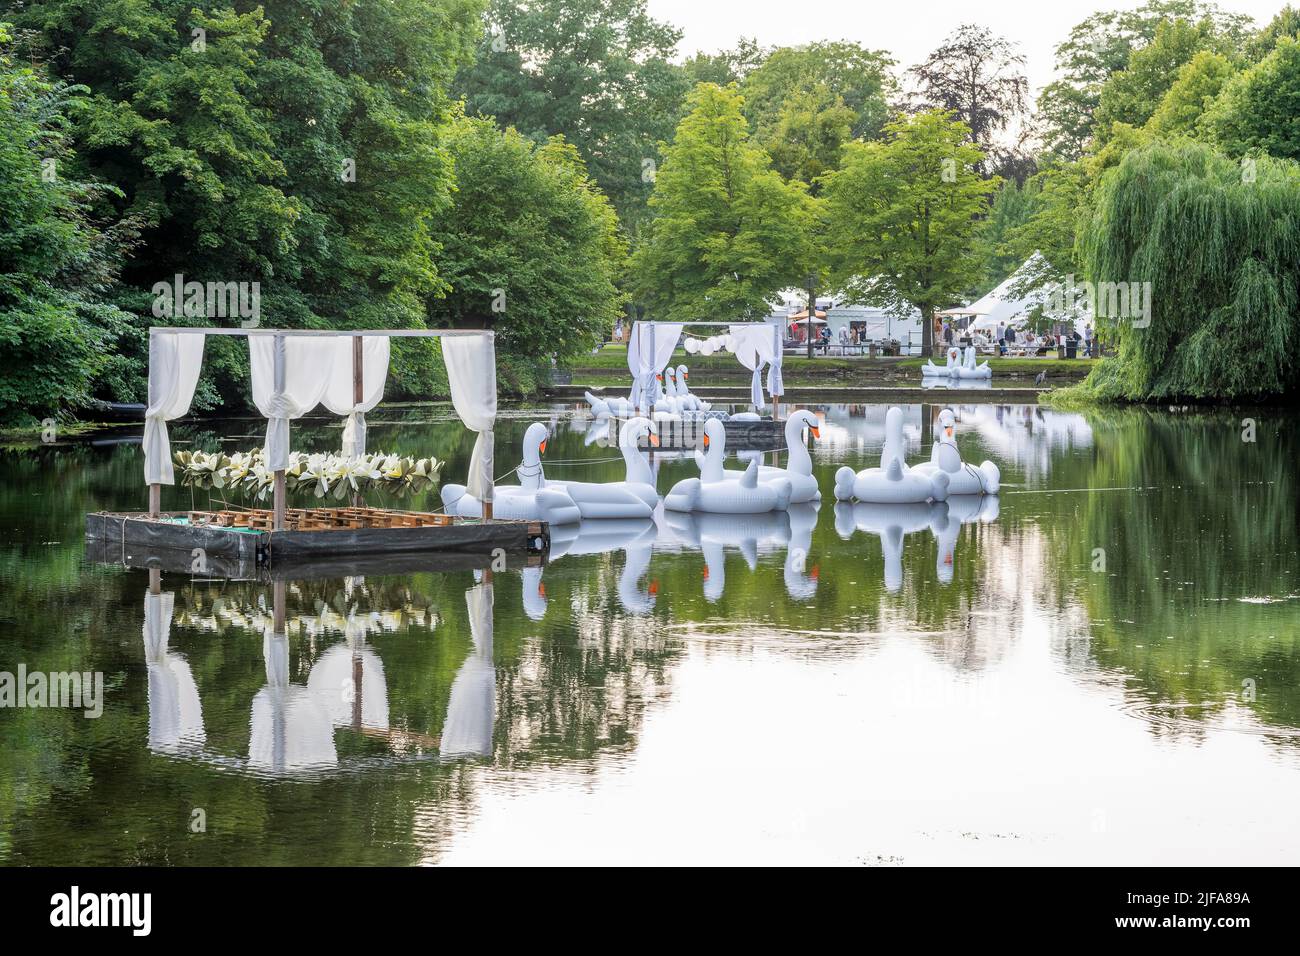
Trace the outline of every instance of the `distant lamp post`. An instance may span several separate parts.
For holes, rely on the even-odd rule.
[[[807,355],[809,359],[814,359],[814,350],[813,337],[815,312],[816,314],[814,291],[816,275],[810,271],[807,277],[807,283],[808,301],[806,321],[806,333]]]

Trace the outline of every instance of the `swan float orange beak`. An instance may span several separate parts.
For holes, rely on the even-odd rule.
[[[648,439],[651,446],[656,447],[660,446],[660,440],[657,434],[652,432],[648,434]]]
[[[945,426],[945,432],[948,437],[953,437],[954,431],[953,426]]]
[[[539,446],[539,454],[544,454],[546,450],[547,440],[543,439]]]
[[[709,437],[706,433],[703,437],[703,448],[707,451],[709,447],[710,443]]]
[[[544,583],[539,582],[537,588],[537,594],[541,597],[546,598],[546,589]]]
[[[810,428],[811,435],[816,439],[820,439],[820,429],[817,425]]]
[[[651,595],[657,595],[659,591],[659,581],[651,581],[648,587],[648,593]]]

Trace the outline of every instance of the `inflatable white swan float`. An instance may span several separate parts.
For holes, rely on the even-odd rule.
[[[625,481],[607,483],[552,481],[546,479],[541,461],[549,432],[543,423],[532,423],[526,431],[523,444],[523,460],[517,469],[520,485],[499,485],[494,488],[494,517],[506,519],[545,520],[552,524],[567,524],[583,518],[649,518],[658,502],[647,463],[634,446],[639,437],[648,435],[652,444],[656,441],[655,426],[643,417],[625,423],[619,439],[628,469]],[[441,496],[447,513],[473,517],[482,516],[482,505],[461,485],[443,485]]]
[[[899,407],[891,407],[887,413],[885,426],[886,436],[879,468],[865,469],[856,473],[846,466],[840,468],[835,475],[835,498],[841,501],[856,499],[863,502],[884,503],[907,503],[945,500],[948,496],[950,477],[946,471],[922,472],[908,468],[904,460],[903,413]]]
[[[974,345],[965,347],[964,352],[953,345],[946,350],[946,365],[939,366],[928,360],[922,369],[923,377],[943,377],[957,379],[990,379],[992,374],[988,361],[977,364],[977,353]]]
[[[545,449],[548,428],[542,423],[533,423],[526,429],[521,464],[517,467],[520,485],[495,485],[493,495],[493,513],[495,518],[513,520],[543,520],[554,525],[573,523],[581,519],[582,514],[577,503],[567,491],[548,488],[541,465],[541,456]],[[440,491],[445,513],[465,517],[482,517],[482,503],[468,492],[464,485],[444,484]],[[635,499],[638,505],[644,506],[639,499]]]
[[[792,489],[791,504],[821,500],[821,495],[816,480],[812,474],[812,462],[803,437],[803,429],[807,426],[815,440],[820,437],[820,420],[812,413],[805,410],[798,410],[791,415],[785,426],[785,439],[789,455],[787,468],[760,465],[758,471],[759,482],[764,482],[782,478],[789,480]],[[740,470],[724,470],[724,477],[739,480],[745,473]],[[704,455],[698,449],[694,455],[703,472]]]
[[[792,488],[789,480],[783,477],[760,482],[758,462],[753,460],[741,478],[726,478],[723,468],[726,436],[725,424],[715,419],[709,419],[705,424],[703,441],[705,453],[700,476],[678,482],[664,498],[665,510],[682,512],[699,511],[729,514],[757,514],[775,510],[785,510],[790,503]]]
[[[996,495],[1000,487],[1000,471],[996,464],[987,460],[977,467],[964,463],[956,445],[954,434],[956,419],[951,409],[942,409],[938,419],[940,430],[934,441],[930,461],[916,465],[913,472],[933,475],[942,472],[949,476],[948,495]]]

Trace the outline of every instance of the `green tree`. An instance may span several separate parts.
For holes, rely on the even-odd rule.
[[[699,85],[688,97],[689,111],[678,126],[673,143],[668,147],[649,203],[654,216],[632,258],[635,293],[655,318],[682,320],[709,318],[740,319],[767,313],[771,297],[783,287],[798,284],[815,259],[811,236],[816,205],[801,182],[787,182],[771,168],[768,154],[750,141],[741,95],[733,85],[725,89],[708,83]]]
[[[1160,23],[1179,18],[1194,22],[1209,20],[1229,46],[1241,46],[1250,34],[1250,18],[1244,15],[1224,13],[1214,5],[1196,0],[1151,0],[1135,10],[1100,11],[1091,15],[1072,28],[1068,38],[1055,48],[1057,79],[1045,86],[1038,98],[1038,116],[1047,150],[1056,157],[1067,161],[1080,158],[1093,134],[1095,114],[1103,87],[1113,74],[1125,69],[1133,52],[1151,42]]]
[[[525,4],[514,0],[492,0],[488,13],[488,26],[473,64],[463,69],[455,84],[470,116],[490,116],[540,143],[558,133],[578,148],[593,178],[610,197],[624,222],[634,228],[643,216],[659,154],[657,142],[669,139],[689,83],[682,69],[670,62],[681,34],[677,29],[648,15],[645,0],[539,0]]]
[[[1289,4],[1274,16],[1273,20],[1251,37],[1245,45],[1244,52],[1247,58],[1252,61],[1259,61],[1272,52],[1279,38],[1286,37],[1300,40],[1300,11]]]
[[[1125,317],[1105,319],[1119,343],[1119,357],[1094,371],[1084,388],[1104,398],[1140,401],[1175,398],[1236,399],[1292,395],[1300,382],[1293,357],[1300,334],[1300,220],[1300,166],[1291,161],[1260,157],[1247,178],[1239,163],[1202,144],[1154,144],[1129,152],[1100,182],[1082,246],[1087,275],[1095,282],[1150,282],[1150,324],[1134,324]]]
[[[54,415],[86,403],[95,377],[108,362],[112,334],[129,318],[103,299],[113,289],[130,228],[105,231],[92,222],[90,207],[103,189],[77,179],[70,160],[68,112],[81,91],[44,78],[43,71],[14,57],[7,25],[0,23],[0,344],[7,364],[0,382],[0,423],[17,424]]]
[[[591,347],[616,320],[625,298],[616,287],[627,254],[611,204],[589,179],[576,148],[557,137],[540,146],[513,130],[500,131],[489,119],[466,118],[454,123],[445,142],[456,164],[458,186],[453,208],[441,223],[443,238],[436,259],[439,274],[453,286],[450,296],[428,300],[431,324],[450,327],[483,326],[495,328],[499,352],[517,375],[526,377],[552,355],[563,361]]]
[[[769,151],[775,168],[785,176],[813,184],[817,177],[837,167],[841,146],[851,138],[877,138],[889,114],[888,99],[897,91],[890,69],[895,61],[882,51],[872,51],[848,42],[817,42],[798,47],[777,48],[746,76],[741,90],[755,142]]]
[[[833,283],[855,301],[879,304],[901,312],[909,308],[920,309],[926,353],[933,347],[932,312],[953,300],[978,280],[981,262],[970,250],[979,216],[985,212],[998,180],[983,180],[977,170],[985,155],[970,140],[970,128],[945,111],[928,111],[886,125],[884,142],[847,144],[841,168],[825,180],[827,239]]]
[[[1205,117],[1204,123],[1217,143],[1230,154],[1236,156],[1261,151],[1275,157],[1300,159],[1300,41],[1284,37],[1277,41],[1273,51],[1258,63],[1229,81]]]
[[[1179,136],[1196,137],[1203,135],[1203,117],[1236,71],[1226,56],[1214,51],[1202,50],[1180,68],[1174,81],[1143,128],[1150,136],[1167,139]]]
[[[719,51],[711,54],[700,51],[687,58],[682,65],[691,87],[699,83],[708,82],[721,86],[743,82],[752,71],[762,64],[770,51],[758,44],[756,38],[741,37],[734,48]]]
[[[980,271],[970,291],[978,295],[987,292],[1005,279],[1029,257],[1010,245],[1010,237],[1016,230],[1021,229],[1032,219],[1039,206],[1041,182],[1031,181],[1022,186],[1014,181],[1003,182],[997,192],[987,215],[978,223],[973,240],[973,253],[980,262]]]

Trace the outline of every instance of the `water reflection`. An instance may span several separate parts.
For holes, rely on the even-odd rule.
[[[1079,415],[1028,406],[955,405],[962,457],[1001,465],[1002,495],[930,506],[805,506],[759,520],[677,514],[640,522],[586,522],[558,534],[546,563],[476,576],[473,565],[421,560],[370,570],[324,565],[315,581],[207,580],[190,576],[186,554],[151,584],[148,571],[83,562],[79,541],[84,510],[138,505],[138,449],[124,446],[4,453],[0,515],[14,532],[3,545],[6,658],[52,669],[68,661],[106,672],[105,716],[92,726],[62,710],[0,713],[0,813],[3,862],[401,862],[504,859],[894,859],[923,862],[1178,860],[1187,824],[1223,859],[1256,863],[1300,850],[1300,837],[1286,824],[1300,786],[1300,651],[1295,624],[1300,598],[1298,445],[1282,414],[1257,411],[1258,441],[1242,443],[1241,414],[1134,411]],[[836,466],[871,464],[883,443],[884,406],[827,406],[812,466],[825,489]],[[471,450],[454,422],[373,424],[393,449],[445,457],[452,474]],[[554,454],[574,480],[620,480],[623,461],[586,446],[587,422],[558,414]],[[905,408],[909,457],[924,456],[941,403]],[[224,807],[221,838],[185,837],[181,807]],[[689,455],[654,455],[660,489],[695,471]],[[502,419],[502,444],[550,412],[532,408]],[[220,441],[222,427],[176,432],[177,443]],[[771,753],[799,752],[796,770],[775,768]]]

